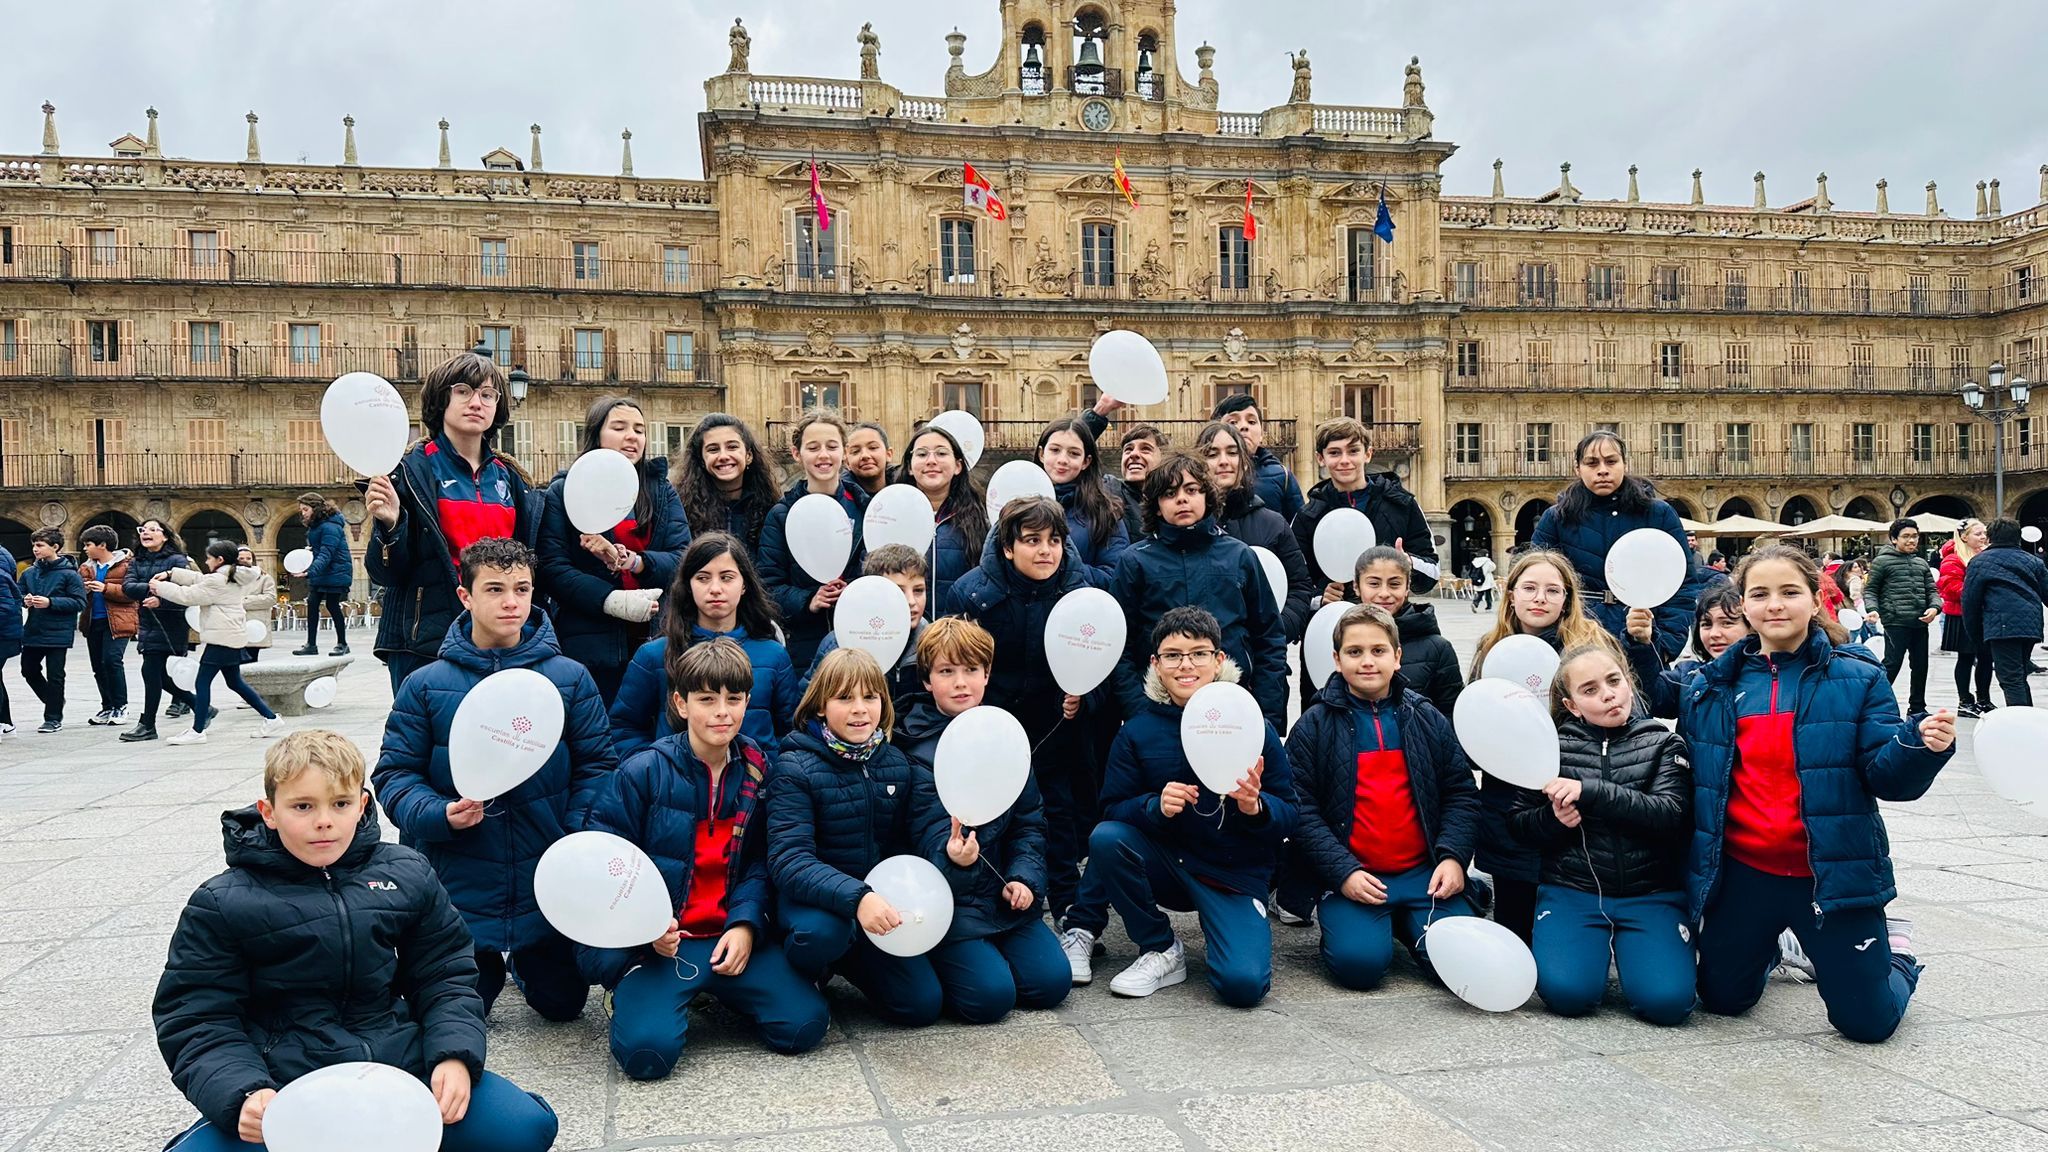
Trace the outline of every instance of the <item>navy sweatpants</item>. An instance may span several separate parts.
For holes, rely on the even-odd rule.
[[[894,1024],[918,1028],[936,1021],[942,1012],[943,993],[929,956],[899,957],[878,950],[854,920],[809,905],[787,904],[780,909],[788,933],[782,946],[790,966],[801,976],[817,983],[836,973],[858,988],[878,1015]]]
[[[987,937],[945,942],[928,955],[943,991],[945,1011],[966,1024],[997,1023],[1014,1007],[1049,1010],[1063,1002],[1072,987],[1072,968],[1052,930],[1043,919],[1033,919],[1014,928]]]
[[[1452,916],[1476,916],[1476,910],[1462,893],[1447,900],[1435,900],[1427,893],[1435,865],[1427,864],[1398,874],[1378,877],[1388,890],[1386,903],[1373,905],[1352,901],[1338,892],[1328,893],[1317,906],[1322,933],[1319,951],[1334,980],[1345,988],[1364,991],[1378,987],[1392,963],[1395,940],[1412,949],[1418,960],[1426,960],[1425,928],[1432,920]]]
[[[1685,920],[1684,893],[1674,892],[1625,897],[1605,897],[1560,885],[1539,885],[1533,948],[1538,971],[1538,991],[1550,1011],[1561,1016],[1582,1016],[1597,1009],[1607,986],[1610,952],[1630,1009],[1649,1023],[1668,1026],[1684,1022],[1695,1003],[1695,957]]]
[[[674,959],[655,958],[628,973],[615,988],[609,1047],[622,1072],[634,1080],[655,1080],[669,1075],[686,1045],[691,1002],[703,991],[754,1024],[763,1042],[774,1051],[792,1055],[808,1051],[820,1043],[829,1025],[829,1008],[815,985],[796,974],[779,944],[757,940],[745,970],[731,977],[712,971],[710,958],[718,940],[683,938]]]
[[[1758,1003],[1779,957],[1778,935],[1790,927],[1815,967],[1815,981],[1831,1023],[1846,1039],[1873,1044],[1889,1038],[1901,1022],[1923,966],[1891,951],[1882,908],[1839,910],[1818,917],[1813,910],[1813,879],[1765,874],[1724,855],[1720,887],[1704,911],[1699,936],[1698,988],[1700,1007],[1719,1015],[1739,1015]]]
[[[443,1128],[441,1152],[546,1152],[554,1142],[559,1127],[556,1115],[543,1099],[527,1092],[487,1069],[473,1085],[469,1106],[462,1120]],[[262,1152],[266,1145],[241,1141],[234,1131],[222,1131],[203,1119],[170,1142],[164,1152]]]
[[[496,950],[479,946],[474,952],[479,971],[478,987],[487,1013],[501,993],[509,975],[532,1009],[550,1021],[563,1022],[580,1018],[588,998],[589,984],[576,964],[574,945],[563,936],[553,933],[534,945],[512,951],[509,958]]]
[[[1270,989],[1272,969],[1272,939],[1263,896],[1228,892],[1203,883],[1176,862],[1171,853],[1135,826],[1108,819],[1097,825],[1090,838],[1088,877],[1100,870],[1109,903],[1117,910],[1134,942],[1144,951],[1166,951],[1176,942],[1172,925],[1163,909],[1196,912],[1205,938],[1210,985],[1225,1005],[1246,1008],[1256,1006]]]

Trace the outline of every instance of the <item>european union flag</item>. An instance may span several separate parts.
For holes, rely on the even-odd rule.
[[[1391,243],[1394,237],[1394,223],[1386,203],[1383,184],[1379,191],[1377,213],[1373,230],[1375,235],[1384,241]]]

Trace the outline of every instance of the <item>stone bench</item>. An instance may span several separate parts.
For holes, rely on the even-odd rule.
[[[339,677],[344,669],[353,662],[353,656],[277,657],[266,651],[265,658],[239,667],[242,676],[281,717],[305,715],[309,710],[304,700],[304,690],[313,680],[330,676]]]

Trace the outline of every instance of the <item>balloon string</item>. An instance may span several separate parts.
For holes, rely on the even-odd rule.
[[[685,959],[679,951],[673,959],[673,966],[679,980],[687,982],[693,982],[699,978],[701,970],[693,963]],[[691,975],[684,976],[682,969],[686,964],[691,970]]]
[[[1579,829],[1581,836],[1582,852],[1586,861],[1589,874],[1592,877],[1596,892],[1596,906],[1610,927],[1610,953],[1614,944],[1614,934],[1618,932],[1618,927],[1604,908],[1604,889],[1600,881],[1590,853],[1590,846],[1582,812]]]
[[[1062,716],[1031,750],[1030,755],[1034,758],[1039,750],[1066,721],[1066,717]]]

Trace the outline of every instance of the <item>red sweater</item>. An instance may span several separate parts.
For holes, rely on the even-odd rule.
[[[1779,669],[1772,665],[1767,711],[1737,717],[1737,754],[1727,806],[1725,836],[1728,855],[1753,869],[1780,876],[1811,877],[1808,834],[1804,824],[1794,742],[1795,712],[1781,711]],[[1787,705],[1798,681],[1783,688]]]

